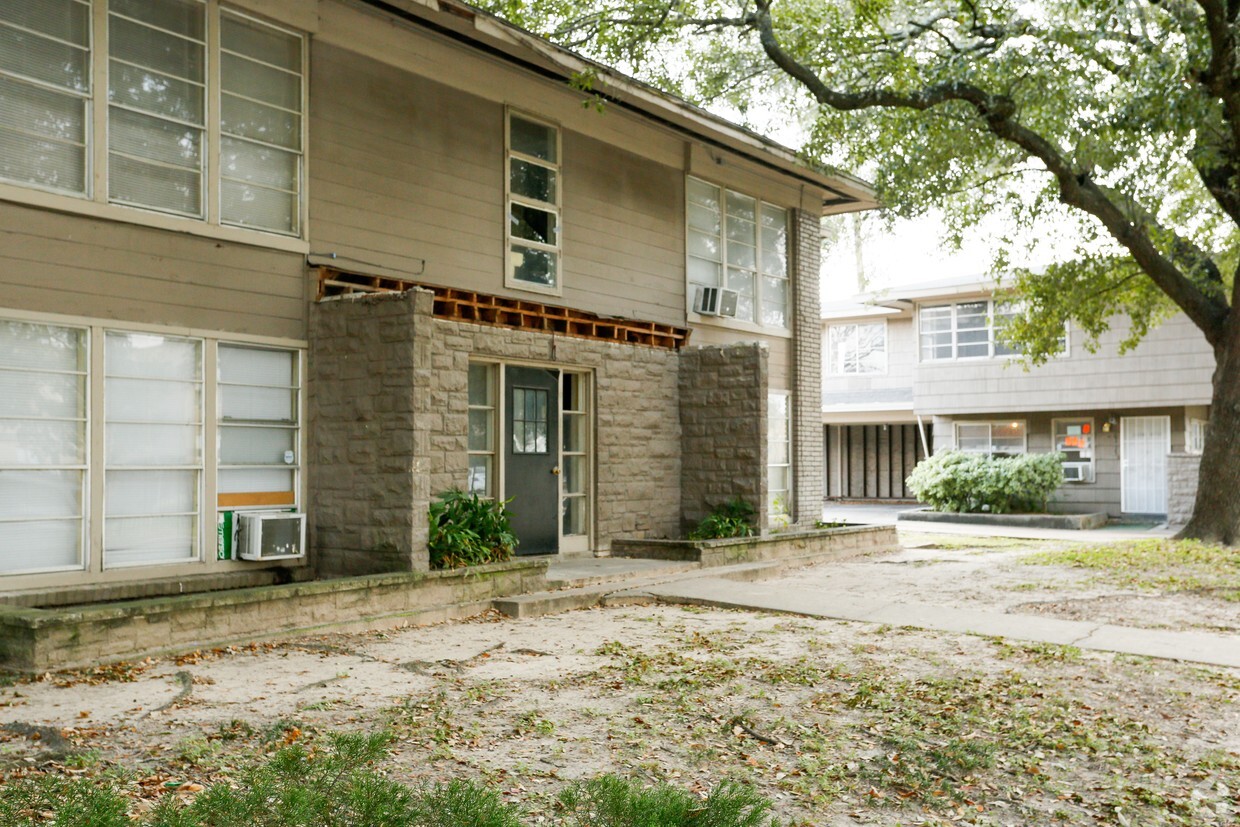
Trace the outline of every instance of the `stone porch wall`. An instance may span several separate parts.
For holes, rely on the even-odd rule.
[[[1182,453],[1173,453],[1168,456],[1168,523],[1178,525],[1186,524],[1192,516],[1196,497],[1201,455]]]
[[[766,477],[769,368],[769,350],[756,342],[732,345],[691,348],[682,351],[679,382],[682,465],[681,482],[683,529],[688,529],[700,521],[713,507],[737,496],[758,508],[758,526],[767,526],[767,482]]]
[[[821,218],[812,212],[801,210],[796,213],[793,291],[793,355],[792,422],[793,520],[800,525],[811,526],[821,519],[825,494],[825,447],[822,420],[822,341],[820,285]]]
[[[427,390],[433,374],[430,351],[430,325],[433,294],[422,289],[403,293],[347,296],[310,305],[307,428],[309,447],[307,470],[309,541],[313,562],[321,576],[337,576],[427,570],[428,428],[433,400]]]
[[[436,319],[431,322],[429,392],[433,412],[429,415],[428,466],[431,493],[466,486],[468,431],[468,368],[471,358],[514,363],[533,363],[592,372],[595,384],[595,461],[591,469],[597,480],[594,510],[596,549],[606,550],[615,536],[670,537],[679,535],[681,502],[681,435],[677,401],[678,354],[674,351]]]

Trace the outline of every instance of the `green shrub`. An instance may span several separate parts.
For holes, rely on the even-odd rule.
[[[429,515],[429,539],[430,563],[433,568],[452,568],[509,560],[519,541],[511,529],[509,521],[511,514],[505,507],[508,501],[491,500],[459,490],[449,490],[440,494],[440,499],[430,504]]]
[[[769,814],[771,803],[743,785],[725,782],[715,787],[704,800],[689,792],[663,783],[644,789],[635,782],[612,775],[604,775],[572,786],[560,795],[560,804],[564,808],[568,827],[719,827],[764,827],[778,824]]]
[[[1045,511],[1050,495],[1064,482],[1062,468],[1063,456],[1057,453],[1045,454],[1025,454],[1012,457],[993,457],[947,450],[921,461],[907,479],[907,486],[918,500],[931,506],[934,510],[946,512],[981,512],[1000,513]]]
[[[689,539],[694,540],[728,538],[753,536],[754,530],[751,521],[756,509],[748,503],[738,498],[733,498],[724,503],[712,507],[712,512],[697,525],[688,535]]]

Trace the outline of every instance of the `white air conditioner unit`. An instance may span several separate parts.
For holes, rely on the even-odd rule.
[[[1072,482],[1092,482],[1092,465],[1089,463],[1064,463],[1063,468],[1065,481]]]
[[[735,317],[737,312],[738,292],[733,290],[717,287],[697,286],[694,303],[694,311],[700,315],[730,317]]]
[[[238,555],[242,560],[258,561],[298,558],[305,556],[305,514],[286,512],[242,512],[238,514],[240,524],[237,539]]]

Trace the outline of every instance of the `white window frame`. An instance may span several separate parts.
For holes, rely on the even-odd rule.
[[[108,0],[91,0],[91,85],[87,100],[85,192],[75,193],[12,180],[0,180],[0,200],[61,211],[300,253],[308,252],[307,234],[308,202],[306,189],[309,58],[309,41],[303,32],[221,4],[221,0],[201,0],[206,7],[205,98],[202,193],[204,215],[199,217],[111,201],[108,194],[108,118],[109,100],[107,82],[110,53],[108,35]],[[298,232],[293,234],[223,222],[221,197],[220,34],[222,13],[242,18],[301,39],[301,104],[297,218]]]
[[[827,343],[828,359],[828,374],[840,376],[878,376],[887,375],[889,368],[888,331],[887,320],[856,322],[828,325]],[[862,358],[859,349],[861,327],[881,327],[882,331],[881,341],[882,365],[881,370],[861,370]],[[844,346],[856,352],[855,362],[857,370],[846,369],[847,362],[844,357],[845,353],[839,352],[832,337],[832,331],[839,330]]]
[[[1097,454],[1096,427],[1094,419],[1090,417],[1065,417],[1052,419],[1052,450],[1061,453],[1071,450],[1086,452],[1090,455],[1087,460],[1083,459],[1075,461],[1064,460],[1063,466],[1078,465],[1085,466],[1086,473],[1083,479],[1065,481],[1071,484],[1091,484],[1095,482],[1096,460]],[[1087,437],[1087,447],[1083,449],[1065,447],[1061,442],[1061,436],[1065,438],[1070,435],[1065,433],[1061,435],[1060,428],[1061,424],[1065,426],[1072,425],[1088,425],[1088,432],[1081,435]]]
[[[220,561],[216,559],[217,513],[218,509],[218,393],[217,361],[219,345],[235,345],[294,351],[297,355],[299,370],[297,451],[300,457],[306,456],[305,389],[307,342],[275,337],[227,334],[214,330],[177,328],[141,323],[121,323],[87,317],[7,310],[0,313],[0,320],[80,329],[85,331],[86,367],[86,458],[83,508],[84,540],[81,566],[22,571],[0,574],[0,584],[7,588],[81,585],[85,583],[132,582],[139,571],[160,577],[251,570],[265,564],[236,560]],[[104,342],[108,333],[143,334],[201,341],[202,377],[201,465],[199,479],[198,526],[193,539],[198,552],[195,559],[120,565],[106,562],[103,551],[105,488],[105,387]],[[304,501],[305,474],[298,473],[295,495],[298,508]],[[285,560],[270,565],[303,563]]]
[[[91,425],[92,395],[92,339],[89,327],[78,324],[4,316],[0,316],[0,323],[31,324],[75,330],[81,335],[83,370],[64,372],[64,375],[81,376],[84,387],[82,404],[83,418],[72,420],[82,422],[83,463],[64,465],[43,464],[36,466],[0,464],[0,471],[28,472],[49,471],[71,471],[81,473],[79,500],[78,564],[69,566],[47,567],[34,567],[0,573],[0,582],[5,582],[5,578],[54,572],[79,572],[89,567],[91,550],[90,535],[92,432]]]
[[[918,361],[927,363],[961,361],[978,361],[992,359],[1014,360],[1022,357],[1019,352],[998,352],[1002,348],[1011,348],[1000,341],[997,319],[1020,311],[1001,312],[1001,308],[1012,303],[1002,300],[978,298],[951,302],[920,303],[917,308],[917,351]],[[983,302],[987,305],[986,319],[987,351],[985,355],[963,356],[959,355],[960,345],[959,309],[961,305],[969,305]],[[940,333],[948,332],[951,336],[951,357],[928,356],[925,351],[924,336],[932,334],[923,331],[923,311],[950,308],[951,328],[947,331],[936,331]],[[1061,349],[1053,358],[1063,358],[1070,355],[1070,345],[1069,326],[1065,323]],[[968,328],[975,331],[980,328]]]
[[[279,347],[220,340],[213,344],[216,355],[216,420],[218,452],[214,462],[217,492],[215,505],[217,512],[227,511],[301,509],[302,502],[301,495],[304,466],[303,432],[305,421],[302,399],[304,391],[305,363],[304,352],[295,348]],[[260,464],[224,463],[222,448],[224,429],[242,429],[247,428],[281,429],[291,431],[294,455],[293,462],[282,465]],[[224,380],[219,352],[227,348],[275,351],[292,355],[295,371],[291,379],[295,384],[287,386],[265,385],[252,385]],[[265,469],[276,468],[292,472],[292,503],[274,502],[221,506],[218,499],[223,495],[241,499],[246,494],[239,492],[226,493],[219,490],[219,475],[221,471],[232,470]],[[267,420],[243,422],[226,419],[223,414],[223,390],[227,387],[242,387],[279,388],[292,393],[294,419],[290,422]]]
[[[559,124],[512,107],[506,107],[504,114],[504,140],[505,148],[504,171],[504,248],[503,253],[505,286],[512,289],[562,297],[564,276],[563,245],[564,230],[562,200],[563,196],[563,149],[562,130]],[[554,204],[514,194],[511,187],[511,164],[514,159],[554,170],[556,183]],[[511,128],[513,116],[554,130],[556,145],[556,160],[554,164],[538,158],[514,151],[511,144]],[[515,278],[511,250],[514,243],[554,254],[556,266],[556,276],[554,285],[543,285]],[[513,236],[510,216],[513,203],[554,214],[556,224],[556,245],[550,245]]]
[[[996,455],[994,439],[994,426],[1005,426],[1019,425],[1021,429],[1022,442],[1020,450],[1014,453],[1021,454],[1028,454],[1028,429],[1027,420],[959,420],[953,423],[953,436],[955,440],[956,450],[967,453],[972,453],[992,457]],[[960,426],[986,426],[988,430],[988,451],[973,451],[962,448],[960,441]]]
[[[792,226],[793,209],[726,186],[695,175],[687,175],[683,208],[686,261],[686,317],[691,322],[739,329],[790,338],[792,334],[793,316],[795,303],[794,288],[795,253]],[[727,250],[727,217],[726,200],[729,193],[754,200],[756,225],[755,248],[756,259],[754,272],[755,284],[754,304],[755,316],[754,321],[720,316],[703,316],[693,311],[694,296],[697,285],[689,276],[689,260],[695,257],[690,252],[688,209],[688,183],[691,180],[717,190],[720,215],[720,271],[718,287],[726,287],[728,263]],[[781,279],[786,282],[785,326],[762,324],[763,278],[778,277],[763,271],[761,266],[762,244],[762,227],[761,214],[764,206],[783,211],[785,218],[785,271]]]
[[[1194,455],[1201,455],[1204,450],[1208,420],[1195,417],[1187,417],[1186,424],[1185,452]]]
[[[487,423],[487,437],[488,449],[476,449],[470,446],[468,430],[472,428],[472,423],[467,421],[467,453],[466,478],[463,488],[466,492],[475,493],[485,499],[493,499],[499,496],[500,488],[498,480],[500,462],[498,417],[500,409],[500,395],[499,388],[500,366],[496,363],[480,361],[470,361],[468,369],[481,368],[485,370],[489,404],[479,405],[469,399],[468,376],[466,390],[468,415],[471,420],[475,412],[484,413]],[[470,463],[474,457],[490,458],[489,473],[482,488],[475,488]]]
[[[783,463],[771,462],[770,450],[774,433],[768,416],[767,444],[768,454],[766,470],[768,523],[772,525],[785,525],[792,522],[794,489],[793,464],[793,397],[790,391],[768,391],[768,411],[771,410],[770,400],[775,397],[782,397],[785,401],[786,410],[785,433],[785,446],[787,461]],[[785,469],[787,485],[787,489],[772,489],[771,484],[771,472],[776,469]],[[775,501],[782,495],[783,511],[775,511]]]

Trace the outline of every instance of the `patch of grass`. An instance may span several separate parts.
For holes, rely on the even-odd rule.
[[[1021,562],[1037,565],[1066,566],[1094,571],[1098,580],[1120,587],[1166,594],[1186,592],[1205,592],[1227,601],[1240,602],[1240,549],[1208,544],[1192,540],[1153,539],[1111,544],[1083,546],[1041,552],[1024,558]]]
[[[559,799],[567,827],[682,827],[695,824],[704,827],[762,827],[779,823],[769,815],[771,804],[748,787],[734,782],[725,782],[717,786],[703,800],[689,792],[667,784],[644,788],[633,781],[613,775],[605,775],[573,786],[563,792]]]
[[[1083,651],[1075,646],[1044,643],[1025,643],[1015,642],[1002,638],[992,638],[991,641],[995,644],[997,656],[1004,659],[1011,659],[1046,664],[1080,662],[1083,658]]]

